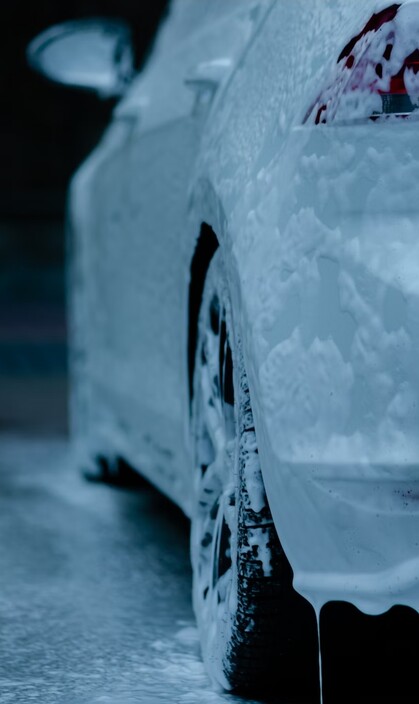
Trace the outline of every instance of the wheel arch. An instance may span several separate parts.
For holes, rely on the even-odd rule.
[[[201,226],[191,263],[188,304],[188,378],[189,400],[191,402],[193,395],[193,379],[195,363],[195,356],[197,340],[198,322],[205,280],[211,261],[220,245],[219,241],[212,227],[204,221]]]

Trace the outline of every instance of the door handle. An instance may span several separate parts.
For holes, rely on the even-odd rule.
[[[184,80],[185,85],[197,92],[212,90],[214,93],[224,81],[229,74],[233,64],[231,57],[222,57],[208,62],[203,62],[195,66],[187,75]]]

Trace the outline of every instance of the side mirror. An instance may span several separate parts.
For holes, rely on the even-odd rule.
[[[120,97],[134,74],[132,41],[130,29],[122,20],[92,19],[69,21],[49,28],[33,39],[27,47],[27,57],[29,65],[35,70],[51,80],[68,86],[80,88],[96,92],[102,98]]]

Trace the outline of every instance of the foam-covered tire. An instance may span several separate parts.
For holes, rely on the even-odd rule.
[[[226,689],[249,693],[275,691],[276,695],[305,696],[307,701],[318,701],[319,684],[317,626],[314,612],[310,604],[293,590],[291,568],[278,539],[263,485],[248,382],[242,353],[240,332],[235,324],[221,253],[219,249],[211,263],[205,283],[200,313],[193,390],[192,423],[195,452],[195,497],[191,535],[191,551],[193,570],[193,598],[205,663],[213,680]]]

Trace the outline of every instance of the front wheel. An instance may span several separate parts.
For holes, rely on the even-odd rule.
[[[292,571],[278,539],[264,490],[247,378],[238,330],[233,326],[233,314],[220,249],[213,258],[206,278],[200,314],[194,380],[192,423],[195,452],[195,503],[192,521],[191,548],[193,571],[193,597],[204,659],[211,677],[226,689],[250,693],[271,690],[281,694],[302,694],[317,702],[319,689],[317,629],[313,608],[292,588]]]

